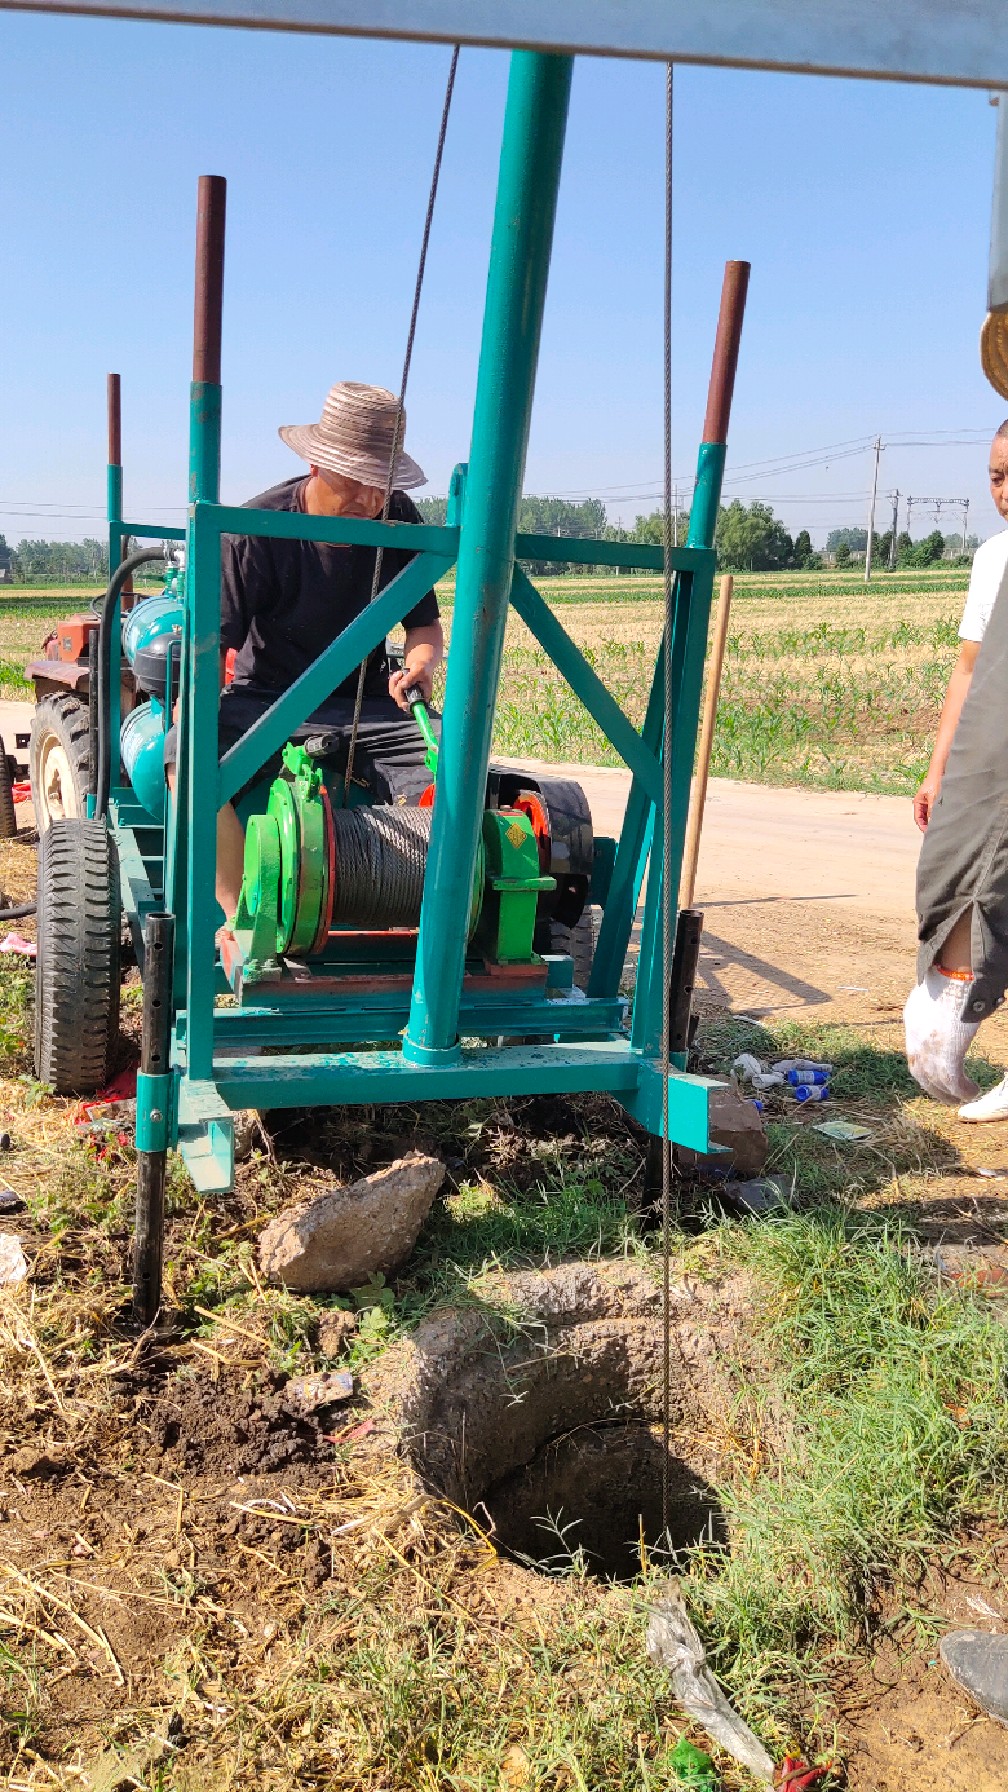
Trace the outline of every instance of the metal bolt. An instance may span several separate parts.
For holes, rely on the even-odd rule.
[[[164,1117],[162,1111],[157,1108],[152,1108],[150,1115],[150,1122],[156,1125],[161,1124]]]
[[[983,1000],[978,999],[971,1004],[972,1011],[979,1014],[985,1012],[986,1004]]]

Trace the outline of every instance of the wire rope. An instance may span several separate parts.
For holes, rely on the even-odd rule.
[[[406,393],[413,351],[429,243],[459,56],[459,44],[453,47],[446,87],[430,186],[403,366],[381,517],[382,524],[387,522],[393,493],[395,471],[402,435]],[[344,783],[344,805],[348,799],[358,737],[367,665],[366,655],[359,670]],[[378,595],[383,559],[383,547],[379,544],[376,553],[370,600],[372,604]]]

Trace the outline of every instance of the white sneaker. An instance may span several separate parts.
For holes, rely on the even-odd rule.
[[[968,1122],[984,1122],[1008,1119],[1008,1073],[996,1086],[980,1097],[961,1106],[958,1110],[958,1118]]]

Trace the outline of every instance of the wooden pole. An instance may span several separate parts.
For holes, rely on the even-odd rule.
[[[722,577],[710,654],[708,674],[700,731],[697,769],[692,788],[687,824],[680,891],[680,909],[690,909],[693,904],[700,842],[714,732],[728,629],[734,578],[728,573]]]

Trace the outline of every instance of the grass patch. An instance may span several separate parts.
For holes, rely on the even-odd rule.
[[[714,1249],[752,1271],[764,1295],[762,1341],[774,1366],[771,1382],[758,1396],[763,1410],[782,1419],[783,1443],[764,1467],[757,1432],[751,1480],[737,1480],[722,1490],[733,1538],[731,1557],[719,1574],[693,1576],[690,1588],[718,1668],[754,1720],[793,1699],[793,1688],[822,1677],[830,1658],[873,1639],[885,1599],[906,1599],[934,1546],[981,1517],[1003,1521],[1008,1463],[1008,1332],[974,1299],[943,1286],[911,1237],[885,1221],[832,1207],[723,1232]]]

